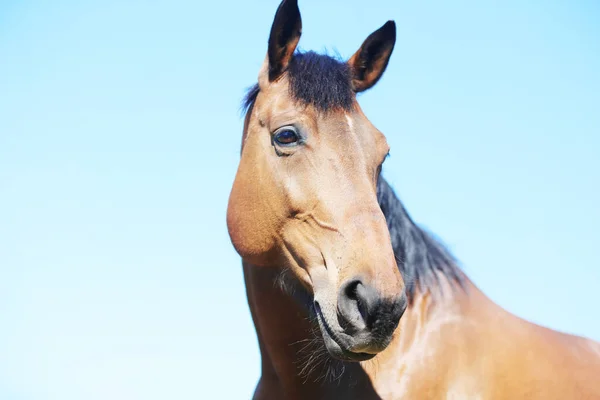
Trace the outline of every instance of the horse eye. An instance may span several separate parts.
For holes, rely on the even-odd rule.
[[[288,146],[293,145],[298,143],[300,139],[296,131],[291,128],[284,128],[276,132],[274,136],[274,141],[278,144],[284,146]]]

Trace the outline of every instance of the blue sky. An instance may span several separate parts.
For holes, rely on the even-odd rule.
[[[253,83],[265,54],[269,29],[278,1],[199,2],[195,1],[4,1],[0,5],[0,393],[2,400],[44,400],[249,398],[259,373],[258,350],[246,303],[239,259],[231,247],[225,225],[226,202],[237,165],[242,122],[238,107],[244,88]],[[387,136],[393,150],[384,170],[414,218],[443,239],[478,286],[499,304],[518,315],[553,328],[600,339],[600,253],[600,155],[600,7],[594,1],[489,1],[299,0],[304,23],[301,48],[336,51],[348,58],[371,32],[391,18],[398,23],[398,40],[387,73],[377,86],[359,98],[367,115]]]

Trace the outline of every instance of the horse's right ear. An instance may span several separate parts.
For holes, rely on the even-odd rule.
[[[297,0],[283,0],[278,8],[271,28],[268,46],[268,54],[269,66],[268,71],[269,81],[273,81],[280,77],[287,67],[292,57],[300,38],[302,26],[300,12],[298,7]]]

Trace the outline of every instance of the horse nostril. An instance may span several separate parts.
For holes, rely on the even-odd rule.
[[[404,293],[395,298],[387,299],[382,297],[378,291],[372,286],[365,283],[359,279],[352,279],[343,284],[339,291],[338,302],[338,318],[341,326],[350,333],[365,332],[381,336],[388,336],[392,334],[407,306],[406,297]]]
[[[352,328],[359,330],[370,329],[373,317],[377,314],[375,311],[379,302],[379,297],[377,291],[370,286],[365,284],[359,279],[355,279],[347,282],[341,287],[338,302],[338,310],[341,317],[340,323],[347,328]]]
[[[354,331],[365,329],[365,319],[361,310],[364,307],[358,297],[357,288],[362,284],[360,280],[352,280],[345,283],[340,289],[338,297],[338,317],[340,324],[345,330]]]
[[[357,298],[357,287],[362,284],[360,280],[355,280],[348,282],[344,287],[343,285],[342,289],[345,293],[346,296],[350,299],[356,300]]]

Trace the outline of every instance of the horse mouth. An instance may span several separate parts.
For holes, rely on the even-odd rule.
[[[319,303],[315,301],[314,307],[320,329],[322,334],[326,349],[332,357],[342,361],[353,362],[368,361],[377,355],[363,352],[354,352],[350,350],[351,346],[352,337],[342,332],[336,332],[328,323],[321,310]]]

